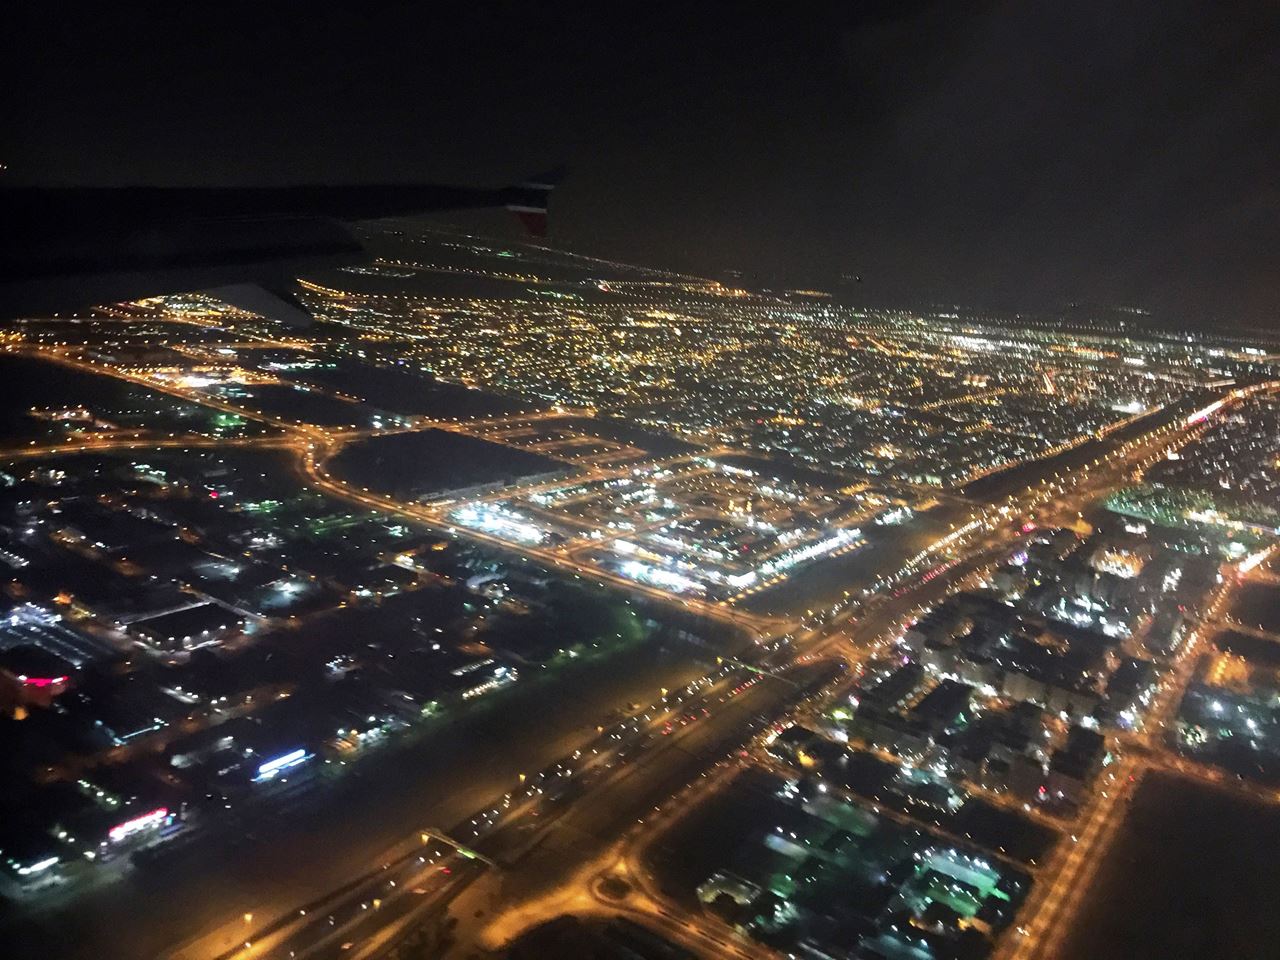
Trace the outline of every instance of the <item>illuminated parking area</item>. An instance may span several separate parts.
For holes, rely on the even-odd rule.
[[[539,544],[547,538],[547,533],[522,515],[500,504],[481,504],[462,506],[450,514],[451,519],[463,526],[491,534],[507,540],[523,544]]]
[[[304,748],[298,748],[259,764],[252,782],[262,782],[272,780],[292,769],[300,766],[315,756]]]
[[[508,489],[502,499],[479,500],[456,506],[447,514],[450,522],[518,545],[549,547],[572,561],[675,594],[727,600],[782,580],[804,564],[854,549],[863,542],[862,525],[890,501],[873,490],[842,494],[769,477],[704,456],[677,458],[589,479]]]

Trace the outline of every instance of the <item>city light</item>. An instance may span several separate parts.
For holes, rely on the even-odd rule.
[[[24,897],[65,881],[67,898],[213,840],[271,846],[270,818],[335,801],[352,816],[326,839],[354,868],[329,895],[231,901],[215,951],[369,950],[426,904],[475,884],[494,939],[514,943],[525,922],[620,899],[702,951],[862,951],[905,956],[957,945],[1006,960],[1039,956],[1075,917],[1148,769],[1271,805],[1280,798],[1233,750],[1266,767],[1280,739],[1271,709],[1276,675],[1250,655],[1276,638],[1274,546],[1280,536],[1280,370],[1271,353],[1100,324],[991,316],[967,309],[856,309],[817,291],[766,291],[475,238],[369,227],[389,257],[300,286],[326,332],[288,331],[197,295],[107,307],[107,320],[28,322],[0,355],[98,386],[30,404],[31,431],[0,465],[0,494],[10,490],[10,535],[0,555],[14,599],[1,649],[20,733],[58,721],[85,751],[51,758],[18,786],[34,810],[28,858],[0,861]],[[402,828],[413,856],[374,858],[359,807],[389,776],[410,796],[449,798],[449,829],[421,827],[425,806],[380,822],[385,841]],[[697,904],[671,900],[653,844],[698,846]],[[545,846],[524,860],[509,847],[559,824],[573,836],[583,818],[599,844]],[[537,868],[547,898],[513,911],[491,856],[516,888]],[[473,764],[399,751],[444,741],[484,745]],[[816,869],[833,890],[873,882],[883,896],[845,900],[804,895]],[[826,930],[857,931],[858,945],[823,943]],[[132,816],[139,795],[169,804]]]
[[[299,748],[290,752],[264,762],[259,765],[253,780],[257,782],[273,779],[281,773],[298,766],[311,758],[312,754],[303,748]]]
[[[108,831],[109,839],[114,843],[119,843],[143,831],[155,828],[167,822],[170,817],[170,811],[165,806],[156,809],[132,818],[117,825]]]

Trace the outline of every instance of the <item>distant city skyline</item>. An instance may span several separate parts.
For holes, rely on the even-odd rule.
[[[932,960],[1166,960],[1184,925],[1213,940],[1205,921],[1157,906],[1125,907],[1115,885],[1158,906],[1173,886],[1208,901],[1193,822],[1207,792],[1257,825],[1215,845],[1216,870],[1263,856],[1280,812],[1280,722],[1277,717],[1280,360],[1268,338],[1151,333],[1115,325],[989,319],[969,311],[853,308],[811,291],[763,292],[517,241],[373,223],[356,228],[370,259],[300,277],[301,327],[195,292],[13,320],[0,341],[0,373],[15,399],[0,417],[0,750],[0,932],[13,955],[92,960],[237,960],[292,955],[300,960],[582,956],[576,939],[620,941],[647,960],[799,952],[802,944],[899,956],[928,943]],[[1159,842],[1186,852],[1182,864],[1134,884],[1129,850],[1158,811],[1176,819]],[[1275,894],[1266,881],[1232,893],[1241,910],[1263,911]],[[1128,938],[1145,924],[1151,950],[1136,954]]]
[[[756,19],[746,5],[536,6],[503,1],[442,13],[433,4],[22,7],[5,16],[6,142],[0,150],[0,763],[0,940],[8,957],[68,960],[772,960],[803,955],[865,960],[1207,960],[1276,957],[1280,932],[1280,383],[1280,4],[866,0],[794,5]]]
[[[1280,189],[1273,157],[1280,155],[1280,81],[1270,63],[1280,17],[1274,4],[1248,3],[1223,9],[1186,0],[1155,5],[1129,0],[1065,9],[1050,2],[957,4],[918,1],[826,4],[771,18],[658,6],[628,19],[591,9],[529,12],[510,4],[447,17],[427,8],[364,12],[238,7],[159,11],[119,8],[61,18],[31,7],[14,14],[5,182],[271,183],[423,180],[497,185],[557,162],[573,171],[557,199],[552,229],[576,250],[713,275],[729,268],[788,283],[833,282],[843,271],[863,277],[856,295],[873,304],[953,302],[1003,310],[1056,310],[1072,302],[1143,307],[1163,326],[1233,324],[1276,327],[1280,299]]]

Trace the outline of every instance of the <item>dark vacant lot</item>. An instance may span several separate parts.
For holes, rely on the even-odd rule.
[[[1241,586],[1231,606],[1231,615],[1245,625],[1255,627],[1274,633],[1280,632],[1280,588],[1266,584],[1251,583]]]
[[[254,385],[249,398],[229,398],[245,408],[290,421],[326,426],[369,426],[374,412],[371,408],[322,393],[290,384]]]
[[[332,461],[330,468],[334,474],[358,486],[402,497],[416,496],[494,482],[511,482],[523,477],[569,468],[560,461],[465,435],[432,429],[421,432],[388,435],[350,444]]]
[[[439,380],[411,368],[379,367],[343,360],[332,366],[299,371],[294,375],[298,380],[317,384],[360,397],[373,407],[401,414],[463,419],[528,412],[541,408],[542,404],[536,401],[499,394]]]
[[[208,432],[214,427],[216,412],[141,386],[25,356],[0,355],[0,443],[16,445],[30,441],[64,437],[85,429],[99,429],[86,423],[68,420],[66,430],[53,420],[32,417],[31,410],[61,410],[83,406],[96,417],[124,430],[145,430],[154,433]],[[233,432],[237,434],[258,434],[267,430],[256,423],[239,425]]]
[[[1273,910],[1280,888],[1280,808],[1245,800],[1214,788],[1155,773],[1148,775],[1130,805],[1125,822],[1060,953],[1064,960],[1272,960],[1280,955],[1280,914]]]

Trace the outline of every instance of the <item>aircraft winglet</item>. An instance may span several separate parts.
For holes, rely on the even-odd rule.
[[[548,208],[551,191],[562,181],[565,174],[565,167],[558,167],[550,171],[536,175],[517,185],[507,188],[505,192],[509,197],[505,207],[516,215],[530,234],[537,237],[546,237]]]

